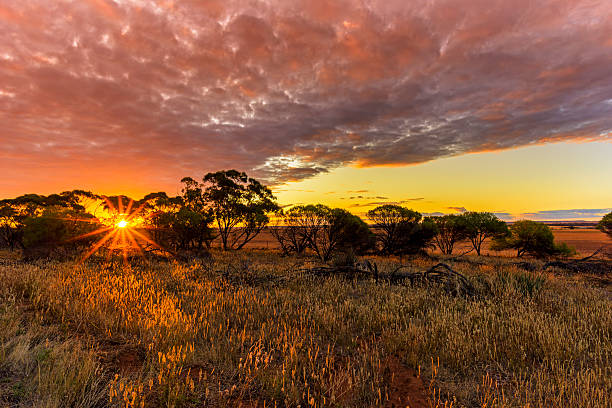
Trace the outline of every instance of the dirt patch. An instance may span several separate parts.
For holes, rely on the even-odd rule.
[[[123,374],[131,374],[139,371],[143,366],[146,352],[141,348],[129,345],[125,345],[112,341],[99,342],[97,347],[101,362],[114,372],[119,372]]]
[[[385,407],[392,408],[425,408],[429,407],[426,390],[421,379],[416,371],[407,367],[399,361],[398,357],[390,357],[385,362],[383,370],[383,376],[389,380],[389,400],[386,402]]]
[[[124,373],[133,373],[138,371],[142,367],[144,359],[143,360],[142,351],[137,348],[126,348],[121,350],[120,350],[115,358],[115,361],[120,371]]]

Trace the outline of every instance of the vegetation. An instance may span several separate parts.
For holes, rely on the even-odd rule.
[[[317,217],[321,219],[320,226],[311,237],[310,246],[321,261],[326,261],[330,260],[333,254],[338,251],[346,253],[350,253],[363,254],[373,247],[374,243],[374,237],[366,223],[361,220],[358,216],[354,215],[343,209],[337,208],[333,209],[319,204]]]
[[[201,200],[208,205],[214,216],[218,227],[223,250],[240,249],[255,237],[265,228],[269,221],[267,213],[275,212],[279,209],[271,190],[256,180],[248,177],[246,173],[233,170],[208,173],[203,179],[204,183],[198,187],[202,189]],[[236,229],[240,224],[242,228]]]
[[[598,224],[597,228],[606,234],[611,238],[612,238],[612,212],[610,212],[601,219]]]
[[[93,194],[79,190],[72,191],[46,196],[34,194],[28,194],[12,199],[8,199],[0,200],[0,244],[3,244],[11,249],[24,248],[23,239],[23,231],[26,224],[26,220],[41,216],[45,210],[53,208],[58,209],[68,209],[72,210],[79,216],[83,215],[85,209],[79,202],[81,198],[93,196]]]
[[[606,271],[610,261],[589,259],[593,277],[600,287],[578,277],[584,259],[518,262],[510,258],[450,256],[458,242],[469,240],[478,255],[485,241],[492,238],[495,249],[516,249],[517,256],[550,257],[570,254],[571,248],[554,242],[550,227],[531,221],[518,221],[509,228],[489,212],[424,218],[416,211],[394,205],[384,205],[367,212],[373,228],[347,210],[319,205],[300,205],[281,212],[270,189],[243,173],[232,170],[206,174],[201,182],[185,177],[180,197],[154,192],[137,201],[122,196],[104,197],[78,190],[48,196],[28,195],[0,202],[0,258],[0,401],[3,406],[86,407],[310,406],[321,407],[405,406],[420,401],[431,407],[610,406],[612,337],[612,307]],[[283,252],[246,250],[244,246],[268,226],[270,214],[278,214],[278,223],[271,231]],[[118,254],[112,247],[121,240],[130,245]],[[435,242],[444,255],[425,252]],[[404,254],[413,254],[408,264],[401,261]],[[149,256],[153,251],[166,257]]]
[[[533,221],[527,220],[522,220],[514,223],[510,226],[508,235],[500,236],[496,237],[491,247],[496,250],[511,249],[516,249],[518,258],[528,254],[538,258],[542,258],[557,255],[563,255],[568,256],[574,254],[575,250],[565,244],[556,244],[551,229],[547,225]]]
[[[312,265],[310,258],[279,257],[271,252],[216,253],[204,263],[179,263],[162,261],[112,267],[105,263],[89,262],[82,264],[47,262],[27,264],[5,257],[0,267],[0,369],[3,373],[0,400],[14,406],[79,407],[200,406],[325,406],[364,407],[381,406],[419,396],[404,394],[411,377],[430,406],[549,406],[598,407],[610,406],[612,335],[612,303],[606,291],[583,282],[521,270],[510,261],[481,257],[482,264],[458,263],[453,267],[466,276],[478,291],[476,298],[455,297],[437,286],[402,285],[333,277],[315,277],[295,272],[299,267]],[[380,274],[392,274],[398,263],[387,258],[369,258],[378,264]],[[437,260],[415,259],[409,266],[420,271],[430,267]]]
[[[102,226],[97,219],[88,213],[76,211],[60,207],[51,207],[44,210],[39,216],[26,218],[23,222],[22,239],[23,252],[26,259],[39,258],[45,258],[53,255],[58,256],[60,252],[64,255],[72,254],[91,245],[92,239],[91,233]]]
[[[494,214],[486,212],[466,212],[461,215],[465,229],[465,235],[471,243],[473,248],[480,257],[481,254],[482,246],[485,240],[492,238],[506,236],[509,232],[506,223],[498,219]]]
[[[285,254],[293,253],[302,254],[309,248],[321,261],[329,261],[335,252],[362,254],[373,248],[375,239],[367,224],[357,216],[352,214],[345,210],[337,208],[333,209],[323,205],[296,206],[281,215],[281,219],[285,225],[277,227],[271,230]]]
[[[454,215],[448,215],[433,217],[428,217],[428,221],[434,225],[435,229],[435,241],[437,246],[443,254],[452,254],[454,248],[456,243],[466,239],[468,236],[468,232],[465,220],[465,218],[460,215]]]
[[[287,255],[291,253],[302,254],[311,246],[312,239],[320,227],[324,219],[317,215],[323,210],[315,205],[299,205],[293,207],[286,211],[279,214],[279,222],[277,226],[270,231],[278,242],[283,253]]]
[[[367,212],[368,219],[373,220],[377,238],[379,254],[392,255],[415,254],[420,252],[429,247],[435,235],[435,227],[431,222],[422,220],[422,215],[416,211],[396,205],[383,205]]]

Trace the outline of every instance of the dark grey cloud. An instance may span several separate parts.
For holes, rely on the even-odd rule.
[[[314,0],[253,1],[241,0],[178,1],[96,0],[5,0],[0,6],[0,143],[0,187],[14,188],[13,178],[32,186],[61,178],[105,180],[122,174],[148,184],[174,185],[180,177],[233,166],[273,182],[304,179],[347,164],[363,166],[418,163],[469,152],[504,149],[550,141],[609,139],[612,128],[612,9],[608,0],[486,0],[385,0],[361,2]]]

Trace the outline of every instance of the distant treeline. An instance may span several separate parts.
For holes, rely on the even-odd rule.
[[[277,222],[270,230],[285,254],[313,253],[326,262],[336,253],[397,255],[416,254],[436,247],[445,254],[452,254],[458,242],[469,242],[473,251],[480,256],[485,240],[490,239],[494,250],[514,249],[519,257],[526,254],[540,257],[571,254],[574,250],[563,244],[555,244],[550,228],[542,223],[524,220],[507,224],[489,212],[466,212],[461,214],[423,217],[419,212],[397,205],[382,205],[367,212],[371,225],[344,209],[320,205],[297,205],[283,211],[268,187],[238,170],[226,170],[206,174],[200,182],[189,177],[181,179],[183,187],[180,196],[172,197],[163,192],[152,193],[137,201],[121,196],[101,196],[84,190],[75,190],[47,196],[30,194],[0,201],[0,245],[14,250],[21,249],[27,257],[51,256],[58,251],[69,254],[84,250],[98,240],[100,234],[113,229],[119,220],[123,220],[144,239],[144,249],[160,250],[170,253],[208,251],[217,243],[222,250],[239,250],[269,226],[272,216]],[[597,225],[609,235],[612,223],[612,212]]]

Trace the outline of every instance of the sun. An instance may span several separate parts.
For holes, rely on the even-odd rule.
[[[141,212],[145,206],[145,202],[134,210],[133,207],[134,201],[131,199],[124,210],[123,195],[117,198],[118,209],[108,197],[103,197],[107,209],[110,216],[102,225],[100,228],[71,239],[75,240],[98,235],[103,236],[85,253],[80,262],[83,262],[93,254],[104,246],[108,250],[107,254],[107,258],[115,252],[121,252],[124,260],[127,263],[128,255],[135,252],[143,256],[148,252],[155,250],[165,254],[166,250],[153,241],[144,230],[151,228],[136,217],[141,217]]]

